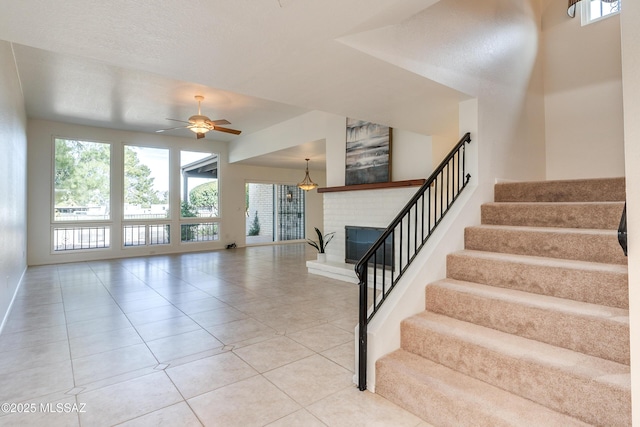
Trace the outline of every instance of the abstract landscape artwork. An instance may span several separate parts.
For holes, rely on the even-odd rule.
[[[347,118],[346,127],[346,164],[345,185],[351,185],[387,182],[391,181],[391,128],[370,122]]]

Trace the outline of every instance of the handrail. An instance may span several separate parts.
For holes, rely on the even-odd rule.
[[[367,328],[369,323],[443,218],[469,181],[471,176],[465,171],[465,143],[471,143],[470,133],[466,133],[375,242],[354,267],[359,280],[360,292],[359,300],[359,353],[358,386],[361,391],[366,390],[367,338]],[[373,297],[373,307],[369,314],[369,288],[372,279]]]
[[[625,256],[628,256],[627,251],[627,228],[626,205],[626,201],[625,203],[620,222],[618,229],[618,241],[623,251]]]

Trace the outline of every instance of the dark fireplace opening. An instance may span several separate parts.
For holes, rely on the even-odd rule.
[[[386,230],[382,228],[349,226],[345,226],[345,262],[353,264],[357,263],[373,244],[382,234]],[[377,250],[376,255],[376,262],[380,265],[384,264],[389,267],[393,267],[393,252],[392,241],[393,237],[391,234],[385,241],[384,245]]]

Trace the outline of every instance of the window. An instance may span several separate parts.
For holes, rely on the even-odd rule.
[[[213,218],[219,216],[218,178],[218,158],[217,154],[186,151],[181,151],[180,155],[181,175],[181,216],[184,218],[192,217],[205,218]]]
[[[123,206],[124,220],[128,222],[123,225],[123,245],[127,247],[170,244],[170,225],[165,222],[169,216],[169,149],[124,145],[124,175]],[[129,220],[136,220],[131,224]],[[146,223],[138,223],[142,220]]]
[[[181,242],[200,242],[215,241],[219,240],[218,223],[216,222],[203,222],[201,223],[185,223],[181,224]]]
[[[305,239],[305,192],[294,185],[246,183],[246,244]]]
[[[123,238],[124,246],[134,246],[157,245],[170,244],[170,224],[136,224],[134,225],[124,225],[123,228],[124,233]]]
[[[103,222],[110,219],[110,204],[111,190],[110,186],[111,144],[59,138],[54,138],[54,157],[53,214],[52,243],[54,252],[110,248],[110,227]],[[81,221],[83,225],[77,225]]]
[[[124,146],[124,219],[165,219],[169,217],[169,150],[165,149],[133,146]]]
[[[219,217],[218,170],[218,154],[187,151],[180,151],[181,190],[181,242],[185,243],[214,241],[219,240],[218,222],[213,220]]]
[[[140,146],[123,143],[108,143],[77,140],[69,138],[54,138],[53,198],[51,220],[51,253],[86,250],[109,249],[115,244],[121,249],[200,242],[214,242],[219,240],[218,154],[208,152],[181,151],[177,149]],[[180,175],[181,191],[170,192],[170,182],[177,184]],[[110,202],[121,208],[113,216]],[[121,171],[117,180],[111,174],[111,169]],[[122,164],[112,165],[112,158],[122,159]],[[180,159],[178,170],[178,162],[170,163],[170,159]],[[119,183],[112,192],[112,181]],[[171,170],[172,164],[177,170]],[[121,154],[114,157],[112,153]]]
[[[56,227],[53,229],[54,243],[54,251],[64,251],[90,249],[108,248],[110,245],[110,227],[106,226],[98,226],[94,227],[88,226],[72,226],[68,227]]]
[[[621,8],[621,0],[610,2],[611,1],[593,0],[583,0],[579,3],[584,3],[581,5],[582,11],[582,25],[585,25],[613,15],[620,12]]]
[[[110,220],[110,144],[104,143],[55,138],[54,143],[55,156],[54,177],[54,222],[60,222]]]

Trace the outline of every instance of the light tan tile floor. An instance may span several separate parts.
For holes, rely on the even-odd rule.
[[[21,413],[0,413],[0,425],[7,426],[297,426],[428,426],[421,420],[375,394],[359,391],[353,383],[354,361],[354,328],[357,321],[358,286],[307,274],[305,261],[316,256],[305,243],[199,253],[34,267],[28,269],[0,339],[0,402]]]

